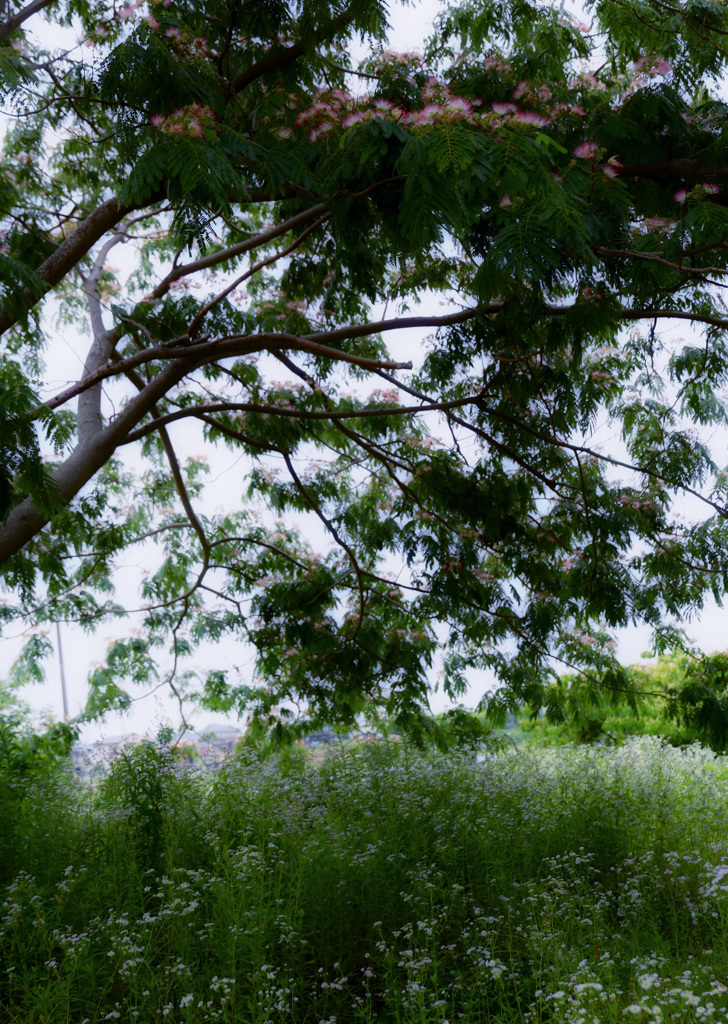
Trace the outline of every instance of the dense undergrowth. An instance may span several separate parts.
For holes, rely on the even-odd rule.
[[[125,750],[107,777],[91,785],[64,769],[2,774],[0,889],[0,1004],[3,1022],[84,1024],[110,1020],[150,1022],[418,1022],[526,1022],[693,1021],[728,1015],[728,763],[697,746],[681,751],[647,737],[616,748],[519,749],[488,754],[424,755],[397,744],[373,744],[357,754],[342,752],[316,767],[300,762],[261,762],[252,754],[235,755],[215,769],[201,769],[149,744]]]

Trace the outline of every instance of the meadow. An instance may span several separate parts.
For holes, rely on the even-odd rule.
[[[294,756],[273,762],[243,752],[210,769],[148,744],[126,749],[108,774],[91,784],[63,767],[2,775],[0,833],[0,1019],[21,1024],[96,1024],[100,1021],[271,1024],[514,1022],[687,1022],[728,1018],[728,762],[697,745],[681,750],[644,736],[614,748],[570,747],[433,754],[386,742],[332,753],[320,766]]]

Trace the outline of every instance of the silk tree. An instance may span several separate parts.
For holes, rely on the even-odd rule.
[[[116,642],[90,678],[89,716],[129,703],[124,683],[169,684],[179,696],[275,725],[299,706],[301,729],[382,711],[407,728],[421,729],[432,661],[442,648],[445,689],[457,697],[472,666],[494,669],[504,686],[485,700],[494,715],[523,700],[556,713],[587,701],[635,697],[636,683],[614,658],[612,630],[638,621],[652,625],[658,651],[685,642],[676,623],[725,587],[726,472],[707,438],[725,420],[726,108],[716,89],[725,62],[728,21],[720,3],[596,2],[587,26],[542,3],[465,3],[441,14],[422,55],[385,51],[386,8],[379,2],[165,2],[120,6],[104,2],[5,4],[0,65],[10,120],[2,160],[1,547],[5,624],[69,620],[90,628],[126,613],[114,593],[115,566],[141,544],[154,569],[140,582],[141,630]],[[204,463],[179,449],[180,422],[251,466],[232,510],[212,515],[204,501]],[[218,668],[192,679],[185,661],[199,643],[232,639],[254,645],[256,676],[240,686]],[[77,380],[54,392],[44,385],[44,361],[62,337],[84,365]],[[696,699],[715,731],[723,728],[722,682],[705,668]],[[318,551],[290,524],[292,512],[317,517],[331,543]],[[22,657],[26,672],[35,672],[46,647],[36,635]],[[678,319],[693,327],[687,341],[668,345],[663,329]],[[393,358],[387,339],[407,329],[412,358]],[[368,40],[368,58],[355,67],[347,45],[354,36]],[[703,510],[693,524],[678,515],[685,494]],[[597,422],[621,439],[610,448],[593,440]],[[557,684],[559,665],[576,672],[567,692]],[[407,567],[395,585],[387,571],[393,560]]]

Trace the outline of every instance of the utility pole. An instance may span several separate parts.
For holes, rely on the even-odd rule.
[[[66,682],[65,671],[62,647],[60,625],[57,619],[56,624],[57,639],[58,655],[60,667],[60,672],[62,696],[64,721],[68,721],[69,717]]]

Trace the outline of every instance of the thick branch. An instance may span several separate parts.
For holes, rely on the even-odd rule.
[[[144,350],[98,370],[88,378],[82,380],[47,402],[44,407],[55,409],[104,379],[125,373],[129,370],[151,362],[194,358],[199,363],[277,349],[291,349],[303,351],[359,366],[365,369],[412,369],[412,363],[370,359],[337,350],[309,339],[319,337],[327,340],[327,334],[302,337],[280,333],[264,333],[252,335],[240,336],[182,347],[169,347],[161,346]],[[367,333],[376,333],[378,327],[374,324]]]
[[[4,43],[9,36],[22,24],[32,16],[55,1],[53,0],[33,0],[30,4],[7,19],[0,27],[0,44]]]
[[[147,208],[163,200],[166,195],[166,187],[162,187],[142,201],[119,208],[117,197],[110,198],[81,222],[35,272],[41,283],[39,292],[25,287],[23,292],[27,309],[32,308],[51,288],[65,277],[106,233],[113,228],[124,216],[137,210]],[[295,189],[286,187],[275,195],[262,191],[251,193],[245,202],[254,203],[294,197],[298,194]],[[0,305],[0,336],[17,322],[19,318]]]
[[[116,197],[112,197],[81,222],[76,228],[36,270],[36,275],[41,281],[42,289],[40,295],[28,288],[24,288],[24,295],[28,308],[32,308],[47,291],[61,280],[82,259],[107,231],[111,230],[124,215],[139,208],[141,204],[119,208]],[[18,318],[0,306],[0,335],[14,325]],[[149,198],[144,205],[150,205],[164,198],[162,194]]]
[[[465,322],[476,317],[493,315],[503,309],[503,303],[492,303],[487,307],[465,309],[453,314],[437,317],[406,317],[335,329],[317,334],[299,336],[283,334],[261,334],[249,336],[239,336],[182,347],[183,338],[176,339],[177,344],[147,349],[121,360],[114,366],[103,367],[90,377],[81,380],[44,404],[54,410],[102,380],[149,362],[191,357],[203,360],[238,356],[251,351],[290,349],[304,351],[375,370],[412,369],[412,363],[397,363],[365,359],[329,347],[331,343],[396,330],[443,327]],[[628,320],[666,318],[685,319],[728,329],[728,319],[710,315],[672,310],[621,309],[615,318]],[[571,307],[552,307],[547,310],[552,315],[566,315]],[[250,348],[250,341],[258,342],[254,347]]]
[[[93,340],[85,362],[83,376],[88,377],[107,364],[116,340],[116,332],[114,328],[108,329],[104,326],[102,305],[99,294],[99,286],[105,260],[110,250],[124,238],[123,234],[116,233],[101,247],[91,271],[84,281],[84,290],[88,301]],[[78,404],[77,427],[78,441],[82,444],[101,431],[102,427],[101,406],[101,385],[99,384],[80,395]]]
[[[162,370],[119,414],[105,429],[76,447],[69,457],[53,476],[59,499],[64,504],[70,502],[80,490],[109,460],[126,435],[154,406],[161,398],[198,364],[194,359],[179,360]],[[12,510],[0,532],[0,564],[20,551],[48,522],[49,518],[34,507],[31,499],[27,498]]]

